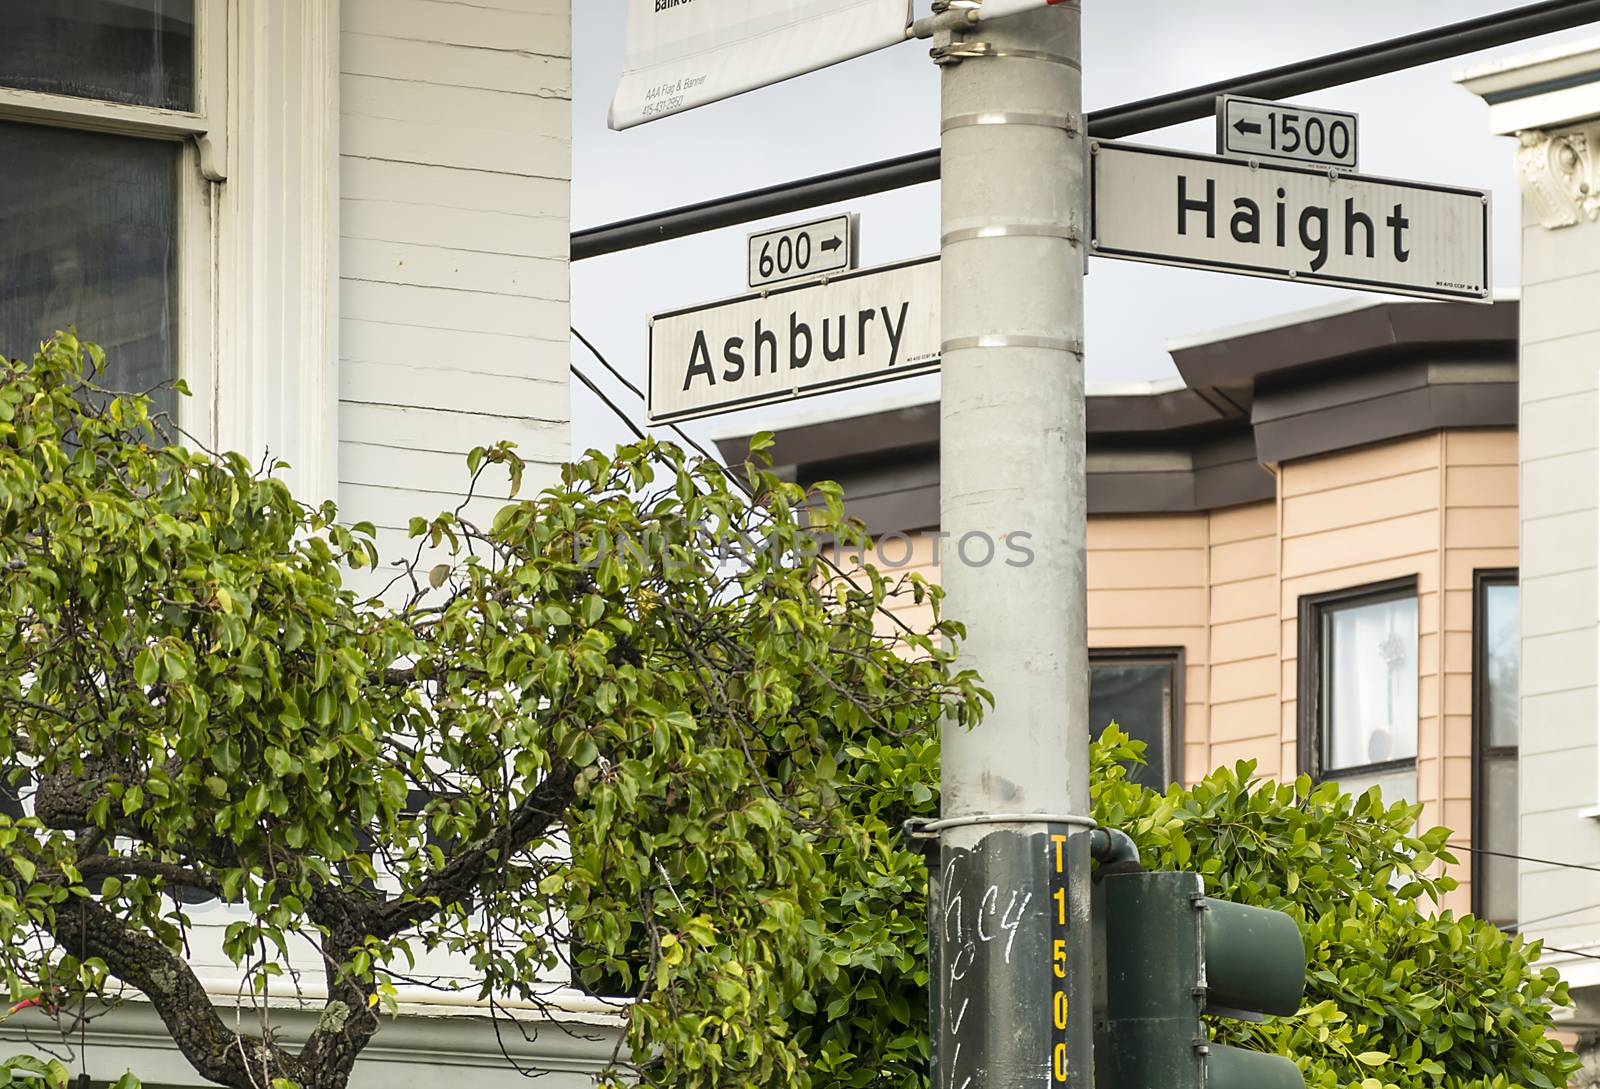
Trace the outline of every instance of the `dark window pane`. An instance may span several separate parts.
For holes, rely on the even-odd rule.
[[[1483,742],[1490,748],[1517,747],[1519,735],[1519,705],[1520,675],[1518,586],[1514,584],[1485,584],[1482,611],[1485,629],[1482,634],[1486,671],[1482,681],[1485,686]]]
[[[34,91],[188,111],[194,109],[195,46],[194,0],[0,0],[0,85]]]
[[[1113,722],[1133,738],[1146,743],[1146,765],[1129,769],[1129,780],[1163,791],[1170,782],[1169,773],[1174,664],[1170,662],[1098,662],[1092,664],[1089,706],[1091,735],[1096,735]]]
[[[81,336],[106,347],[108,372],[100,382],[119,390],[142,391],[176,376],[177,188],[179,144],[0,121],[0,354],[30,359],[38,343],[58,329],[74,324]],[[165,390],[156,407],[172,411],[172,393]]]
[[[1332,779],[1335,771],[1412,758],[1416,756],[1418,715],[1417,601],[1408,597],[1327,608],[1322,614],[1323,772]]]

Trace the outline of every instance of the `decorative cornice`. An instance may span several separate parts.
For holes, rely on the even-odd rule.
[[[1517,171],[1520,184],[1542,226],[1551,229],[1576,225],[1583,218],[1600,223],[1600,124],[1588,124],[1564,130],[1528,130],[1518,133],[1520,144],[1517,153]]]

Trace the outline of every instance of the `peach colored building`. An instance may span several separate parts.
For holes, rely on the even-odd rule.
[[[1091,389],[1088,401],[1088,586],[1094,730],[1114,718],[1150,745],[1150,782],[1193,781],[1218,765],[1251,758],[1265,776],[1333,778],[1355,789],[1374,784],[1423,804],[1422,824],[1454,827],[1458,844],[1516,850],[1517,307],[1360,300],[1170,344],[1181,380]],[[844,485],[848,507],[877,538],[876,563],[938,577],[938,405],[924,400],[852,416],[803,418],[777,432],[774,461],[797,480],[835,479]],[[1469,863],[1450,905],[1515,922],[1515,871],[1482,854],[1476,883]],[[1019,525],[956,543],[960,562],[1025,563],[1029,528]],[[740,456],[744,435],[721,438],[724,455]]]

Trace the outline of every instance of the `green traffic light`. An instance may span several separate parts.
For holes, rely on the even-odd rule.
[[[1282,1057],[1210,1043],[1201,1014],[1251,1018],[1296,1013],[1304,984],[1305,956],[1297,924],[1284,913],[1205,897],[1200,875],[1180,872],[1117,872],[1101,877],[1097,903],[1104,925],[1104,1018],[1096,1033],[1096,1089],[1305,1089],[1296,1064]]]

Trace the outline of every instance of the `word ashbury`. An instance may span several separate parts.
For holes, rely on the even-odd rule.
[[[656,423],[690,418],[923,373],[938,367],[940,349],[938,311],[940,285],[938,259],[931,258],[838,275],[825,281],[782,286],[685,310],[654,315],[650,325],[649,416]]]

